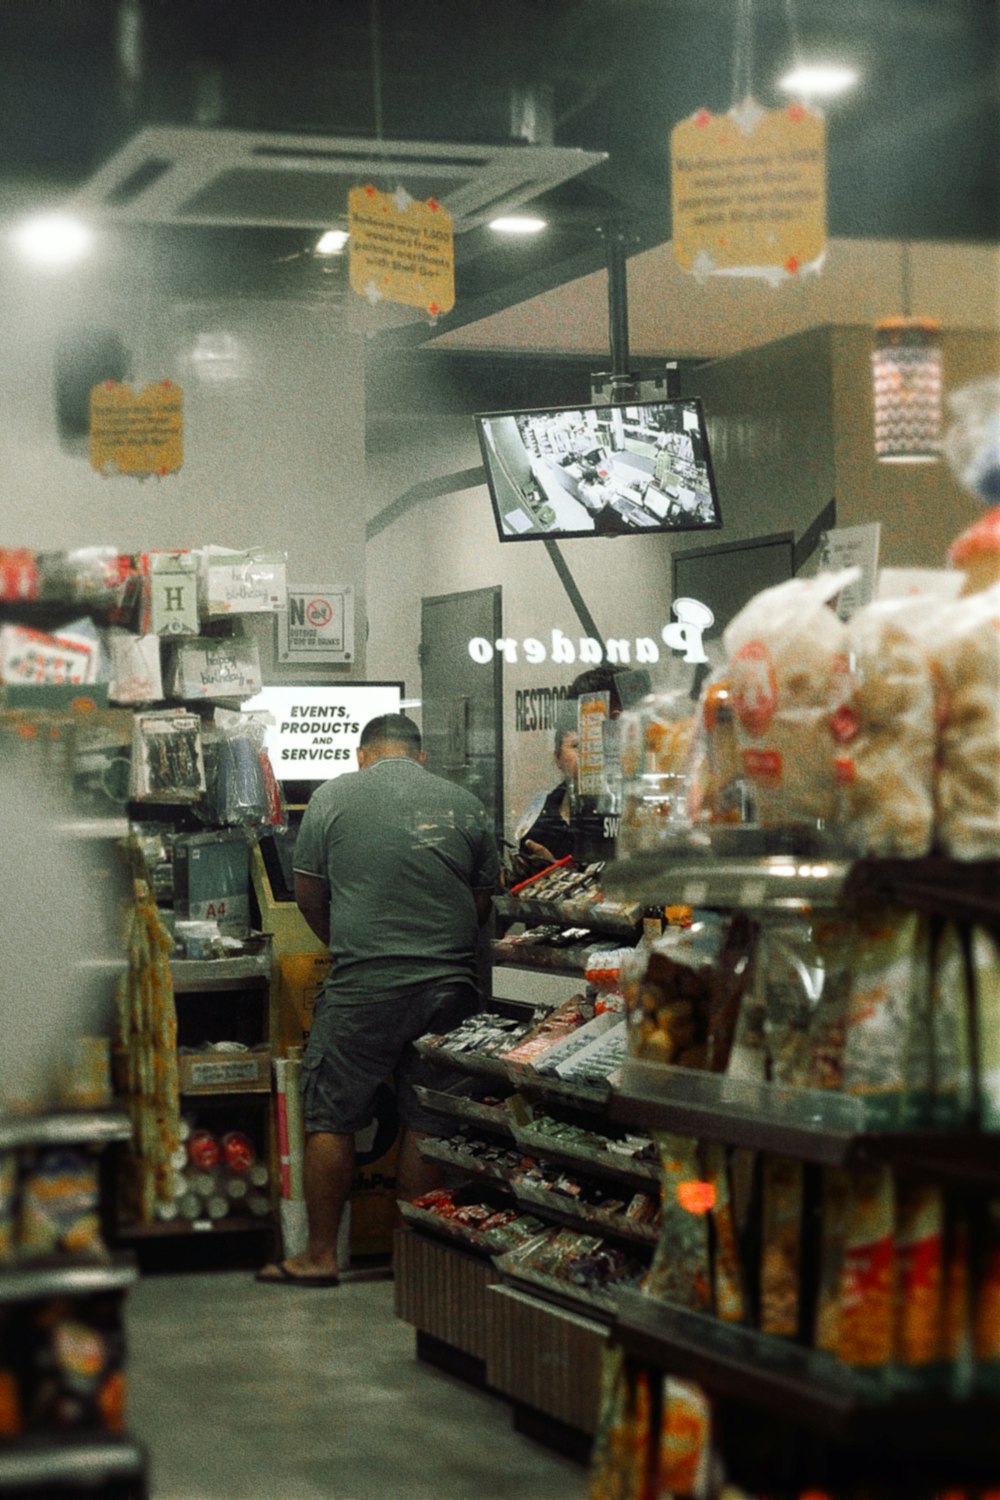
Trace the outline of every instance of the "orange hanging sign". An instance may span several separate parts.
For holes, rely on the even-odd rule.
[[[104,474],[126,474],[139,477],[151,475],[165,476],[178,470],[183,462],[183,392],[179,385],[168,379],[146,385],[138,394],[127,384],[109,380],[92,388],[90,396],[90,458],[92,467]]]
[[[401,187],[389,195],[369,185],[352,188],[348,200],[350,288],[373,304],[383,300],[424,309],[432,318],[451,310],[455,303],[453,222],[450,212],[434,199],[418,202]]]
[[[804,271],[819,269],[826,246],[826,132],[823,117],[801,103],[768,111],[749,98],[723,115],[701,110],[676,124],[671,134],[671,171],[674,257],[681,268],[702,279],[714,274],[762,277],[775,285]]]

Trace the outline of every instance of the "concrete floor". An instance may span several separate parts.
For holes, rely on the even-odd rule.
[[[583,1500],[586,1470],[513,1431],[509,1406],[415,1359],[413,1329],[395,1318],[390,1280],[352,1282],[330,1290],[265,1287],[255,1283],[250,1271],[146,1275],[128,1295],[129,1432],[151,1452],[151,1500]]]

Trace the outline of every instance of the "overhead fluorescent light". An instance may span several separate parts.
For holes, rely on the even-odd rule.
[[[80,261],[90,249],[93,241],[93,234],[90,228],[80,220],[64,215],[52,214],[26,220],[14,230],[12,237],[14,244],[23,256],[37,265],[53,268],[66,268]]]
[[[322,255],[334,255],[342,253],[350,236],[347,231],[338,229],[325,231],[316,244],[315,253]]]
[[[546,221],[535,216],[519,215],[512,215],[499,217],[489,222],[489,228],[500,233],[513,234],[537,234],[547,227]]]
[[[799,64],[779,80],[779,87],[786,92],[802,97],[832,97],[845,92],[857,84],[859,75],[856,70],[847,65],[827,63]]]

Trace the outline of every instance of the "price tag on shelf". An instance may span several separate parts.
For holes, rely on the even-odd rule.
[[[193,1231],[207,1232],[212,1230],[213,1225],[211,1220],[203,1219],[205,1220],[193,1220],[191,1226]]]

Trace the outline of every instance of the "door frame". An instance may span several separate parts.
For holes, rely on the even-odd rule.
[[[498,842],[502,839],[505,826],[504,785],[504,738],[502,653],[495,651],[490,668],[495,717],[495,737],[496,749],[495,760],[494,805],[496,809],[496,835]],[[498,584],[456,591],[434,596],[421,596],[421,636],[418,657],[421,668],[421,703],[424,701],[423,675],[424,647],[423,639],[425,606],[448,603],[476,594],[488,596],[492,603],[492,643],[502,636],[502,586]]]

